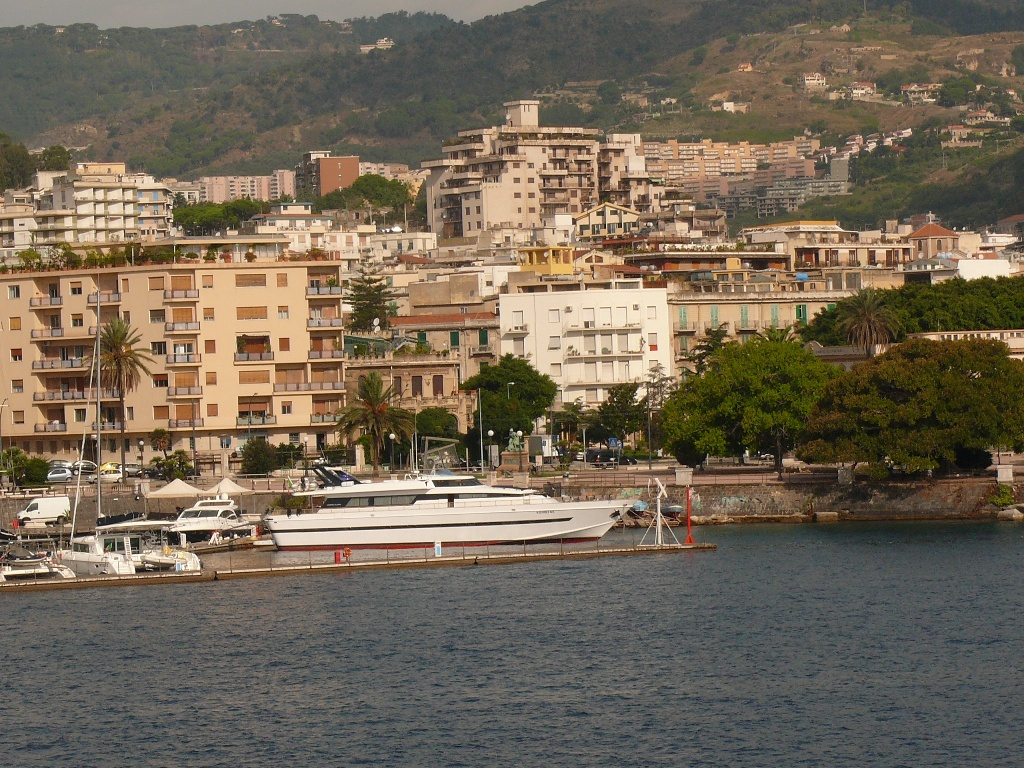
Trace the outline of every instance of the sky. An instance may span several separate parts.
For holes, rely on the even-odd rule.
[[[241,2],[235,0],[119,0],[0,0],[0,27],[38,24],[63,25],[74,23],[93,23],[103,28],[126,26],[155,28],[195,24],[199,25],[258,19],[283,13],[315,15],[322,19],[339,20],[363,16],[377,16],[397,10],[439,12],[458,20],[469,21],[533,4],[527,0],[354,0],[248,0]]]

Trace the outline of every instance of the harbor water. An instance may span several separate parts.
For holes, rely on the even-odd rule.
[[[720,544],[716,552],[408,570],[336,573],[185,585],[2,595],[0,608],[5,684],[0,713],[0,754],[14,766],[391,766],[1017,766],[1024,751],[1020,704],[1024,699],[1023,528],[1009,523],[724,527],[698,530],[698,536]]]

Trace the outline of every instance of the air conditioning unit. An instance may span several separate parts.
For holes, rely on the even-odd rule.
[[[572,313],[574,307],[568,306],[566,308],[565,306],[564,312],[568,314],[568,313]]]
[[[640,307],[640,305],[638,304],[634,304],[633,306],[633,310],[635,311],[639,311]]]

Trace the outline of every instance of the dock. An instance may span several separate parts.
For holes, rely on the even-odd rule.
[[[638,545],[540,551],[493,552],[485,551],[436,556],[426,553],[411,557],[392,557],[388,550],[384,559],[333,562],[241,567],[211,568],[195,573],[146,573],[124,576],[94,576],[69,579],[43,579],[0,583],[0,593],[45,591],[102,587],[143,586],[196,583],[296,575],[430,568],[506,565],[529,562],[589,560],[598,558],[672,554],[717,550],[717,543],[676,544],[665,545]]]

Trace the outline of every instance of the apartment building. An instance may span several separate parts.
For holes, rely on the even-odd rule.
[[[309,189],[317,196],[323,196],[333,191],[350,186],[360,176],[360,162],[358,156],[347,156],[333,157],[329,151],[312,151],[304,154],[302,160],[294,169],[294,181],[296,189]]]
[[[294,170],[278,169],[268,175],[248,176],[213,176],[201,177],[197,182],[199,189],[199,199],[203,202],[222,203],[240,199],[265,200],[278,200],[285,196],[294,196],[296,187],[295,180],[296,175]]]
[[[189,449],[194,435],[198,452],[219,454],[222,444],[236,448],[249,438],[264,437],[275,443],[307,441],[310,447],[333,443],[334,412],[344,404],[344,337],[339,263],[315,261],[195,262],[109,269],[0,274],[3,331],[7,340],[0,365],[5,408],[0,409],[4,442],[34,453],[66,458],[76,455],[83,433],[94,432],[96,396],[101,399],[103,450],[118,450],[119,422],[116,392],[99,392],[85,361],[99,325],[120,314],[138,331],[153,361],[139,388],[127,395],[126,434],[132,454],[154,428],[170,430],[174,448]]]
[[[538,371],[551,377],[557,386],[556,404],[573,402],[578,399],[592,406],[603,402],[613,385],[643,381],[651,369],[660,365],[665,372],[674,369],[671,343],[672,329],[664,284],[645,283],[638,279],[581,281],[570,279],[540,281],[519,287],[519,292],[501,295],[499,306],[500,328],[500,352],[527,359]]]

